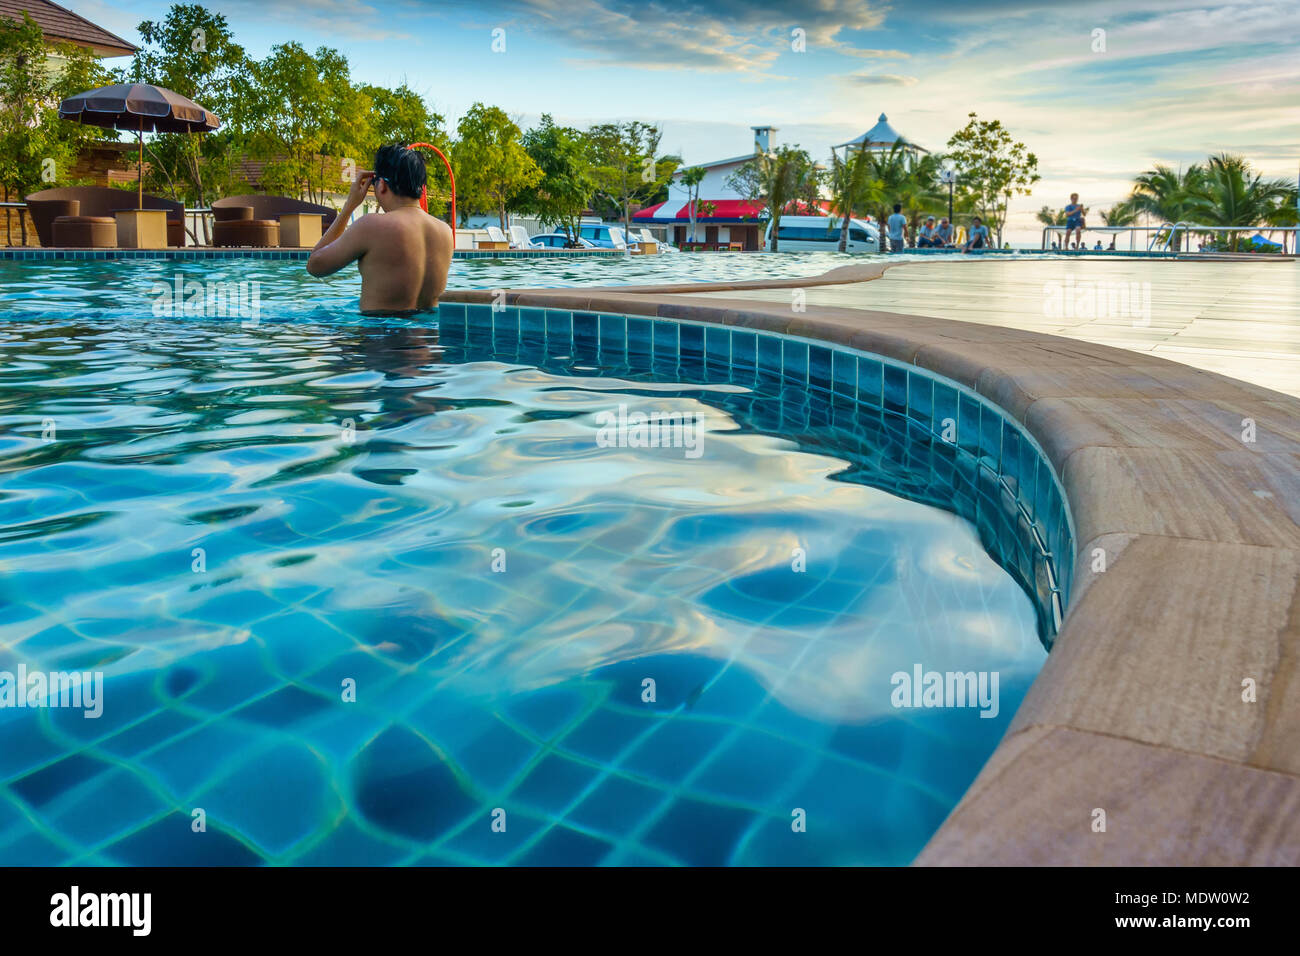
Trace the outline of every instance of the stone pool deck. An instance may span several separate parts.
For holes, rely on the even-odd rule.
[[[1044,330],[1043,283],[1061,279],[1063,262],[980,261],[849,266],[816,279],[702,286],[507,292],[509,305],[625,313],[731,324],[824,340],[890,357],[956,380],[1001,406],[1036,438],[1061,476],[1076,525],[1076,569],[1071,602],[1053,650],[995,754],[916,861],[924,865],[1291,865],[1300,864],[1300,399],[1292,368],[1299,351],[1295,263],[1067,262],[1077,279],[1122,278],[1127,267],[1178,299],[1153,294],[1151,325],[1135,327],[1133,337],[1113,322],[1058,323]],[[491,302],[492,292],[448,292],[448,301]],[[1199,352],[1202,365],[1220,361],[1239,378],[1192,366]],[[805,290],[806,312],[791,309],[795,287]],[[1192,352],[1164,348],[1183,334]],[[1097,809],[1105,811],[1106,832],[1093,832]],[[1232,347],[1234,328],[1250,337],[1241,349]]]

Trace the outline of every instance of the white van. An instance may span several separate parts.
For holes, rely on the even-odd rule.
[[[841,217],[782,215],[780,219],[778,251],[837,251],[839,247]],[[850,220],[846,251],[850,253],[877,253],[881,250],[877,225],[855,218]],[[772,222],[768,223],[763,248],[771,250]]]

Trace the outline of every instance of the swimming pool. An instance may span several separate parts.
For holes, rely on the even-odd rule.
[[[956,385],[873,357],[752,331],[579,313],[443,305],[436,326],[300,314],[246,328],[232,321],[166,319],[99,301],[70,316],[55,307],[0,316],[0,670],[103,672],[102,717],[59,708],[0,708],[0,863],[900,864],[917,854],[992,751],[1046,655],[1069,578],[1070,524],[1058,483],[1035,445],[990,405]],[[919,673],[998,675],[992,707],[899,706],[896,675]],[[673,414],[684,430],[653,449],[630,439],[625,423],[639,412]]]

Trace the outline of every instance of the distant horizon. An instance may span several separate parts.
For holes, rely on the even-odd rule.
[[[259,59],[280,42],[336,47],[347,56],[355,79],[390,86],[406,82],[444,117],[449,131],[475,100],[503,108],[527,128],[547,111],[559,122],[580,127],[622,119],[653,121],[663,129],[662,149],[694,165],[748,152],[755,124],[776,126],[775,144],[799,145],[821,161],[832,146],[862,134],[884,113],[903,136],[936,153],[974,110],[983,119],[998,119],[1039,158],[1040,183],[1013,201],[1005,238],[1013,245],[1037,245],[1042,226],[1034,217],[1040,207],[1062,208],[1074,191],[1095,214],[1126,197],[1134,177],[1157,163],[1184,167],[1221,151],[1242,155],[1267,177],[1295,180],[1300,162],[1300,0],[1242,6],[1169,0],[1091,1],[1062,8],[1040,0],[997,0],[991,3],[918,0],[901,9],[849,0],[822,3],[668,0],[649,6],[632,0],[455,0],[436,4],[398,0],[381,7],[357,0],[226,0],[201,5],[226,16],[236,40]],[[141,20],[163,18],[171,4],[162,0],[68,0],[72,11],[136,43]],[[493,30],[506,48],[492,53]],[[112,58],[107,66],[125,66],[129,58]]]

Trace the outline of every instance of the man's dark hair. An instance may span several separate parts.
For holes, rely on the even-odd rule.
[[[401,196],[418,199],[427,183],[427,173],[424,159],[420,153],[400,145],[386,145],[377,150],[374,161],[373,170],[376,176],[384,179],[393,192]]]
[[[901,203],[895,203],[893,207],[893,213],[901,213]]]

